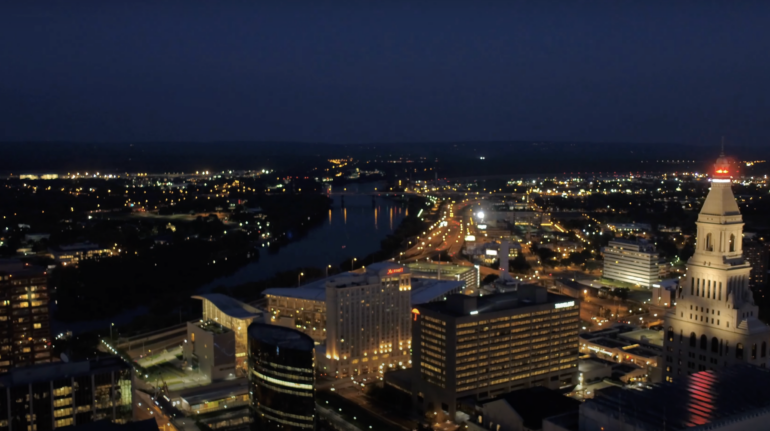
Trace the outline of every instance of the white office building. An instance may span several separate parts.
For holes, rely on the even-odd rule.
[[[616,280],[643,286],[650,287],[659,281],[659,255],[653,246],[645,241],[633,241],[621,239],[617,239],[609,242],[608,246],[603,248],[604,262],[604,269],[603,276],[609,279]]]
[[[666,335],[664,341],[666,360],[666,379],[671,381],[694,372],[713,369],[734,364],[747,363],[766,367],[768,363],[767,345],[770,341],[770,327],[758,319],[758,309],[749,286],[751,267],[743,255],[741,242],[743,227],[742,216],[731,189],[730,165],[724,156],[720,156],[716,163],[710,191],[698,216],[696,250],[688,262],[686,275],[681,281],[676,296],[675,308],[669,311],[666,317]]]

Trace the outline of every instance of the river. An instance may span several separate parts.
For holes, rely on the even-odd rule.
[[[332,195],[334,203],[324,223],[310,230],[304,238],[288,243],[273,253],[262,247],[259,260],[246,266],[229,276],[218,279],[200,289],[206,291],[218,286],[230,287],[271,277],[278,272],[304,267],[315,267],[322,268],[329,265],[337,266],[347,259],[362,258],[380,248],[380,242],[396,229],[406,214],[407,208],[399,202],[385,197],[374,197],[374,204],[371,196],[355,196],[345,195],[342,207],[342,195]],[[362,191],[374,190],[379,184],[363,184],[346,187],[348,191],[361,187]]]

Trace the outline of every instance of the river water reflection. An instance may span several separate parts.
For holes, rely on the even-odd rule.
[[[360,258],[378,250],[382,240],[396,229],[407,213],[406,206],[395,200],[383,197],[373,197],[364,195],[344,197],[344,208],[341,195],[332,195],[334,202],[323,224],[312,229],[305,237],[283,246],[275,253],[268,252],[267,248],[261,248],[259,260],[242,268],[230,276],[221,278],[206,286],[201,290],[208,290],[217,286],[229,287],[270,277],[281,271],[291,270],[300,267],[315,267],[322,268],[328,265],[336,266],[347,259]]]

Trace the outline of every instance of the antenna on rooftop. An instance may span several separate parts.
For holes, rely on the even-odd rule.
[[[724,156],[724,136],[722,136],[721,145],[721,154],[719,155]]]

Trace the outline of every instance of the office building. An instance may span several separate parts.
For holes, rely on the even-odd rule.
[[[762,243],[754,241],[744,241],[743,248],[744,257],[751,266],[751,270],[749,276],[749,287],[767,286],[768,276],[768,258],[770,254],[770,251],[766,245]]]
[[[184,358],[188,366],[199,371],[213,381],[229,378],[246,376],[247,367],[248,338],[247,331],[249,325],[255,321],[264,321],[263,311],[222,294],[205,294],[192,297],[202,301],[203,312],[201,322],[187,322],[188,332],[183,349]]]
[[[294,329],[254,322],[248,329],[249,351],[249,375],[251,403],[250,407],[253,415],[252,431],[277,431],[312,430],[315,426],[315,375],[314,342],[309,336]]]
[[[670,430],[750,431],[767,429],[770,418],[770,371],[745,364],[737,366],[697,372],[689,376],[683,376],[672,383],[666,383],[630,390],[614,386],[599,390],[593,399],[585,402],[579,408],[579,430],[584,431],[639,431]],[[566,429],[554,427],[549,429],[559,430]]]
[[[8,372],[9,368],[51,362],[51,343],[48,277],[45,269],[27,264],[17,260],[1,260],[0,265],[0,372]]]
[[[687,264],[687,272],[679,286],[674,309],[668,311],[665,321],[666,334],[664,338],[666,361],[666,379],[670,381],[694,372],[740,363],[747,363],[766,366],[768,361],[767,345],[770,340],[770,328],[758,318],[758,309],[749,286],[751,267],[742,254],[742,217],[731,188],[730,166],[726,157],[720,156],[715,166],[711,187],[697,220],[697,238],[695,251]]]
[[[450,264],[444,264],[424,262],[414,262],[405,265],[410,271],[412,278],[444,280],[452,280],[463,281],[467,289],[478,289],[480,280],[479,275],[479,268],[472,266],[466,266]]]
[[[124,423],[133,419],[132,400],[132,367],[121,358],[113,356],[104,358],[68,363],[60,362],[13,369],[9,372],[0,376],[0,425],[9,431],[46,431],[67,426],[83,424],[101,420],[108,420],[118,423]]]
[[[648,287],[658,282],[660,273],[659,262],[659,256],[653,245],[643,240],[635,241],[620,239],[610,240],[609,245],[603,248],[604,264],[603,277],[610,279]]]
[[[411,375],[411,391],[418,407],[427,411],[437,411],[440,420],[455,417],[456,403],[459,398],[489,399],[511,391],[536,386],[544,386],[554,389],[577,384],[579,305],[573,298],[548,293],[544,288],[532,285],[520,285],[517,292],[497,294],[481,297],[452,294],[446,301],[417,305],[413,310],[413,349]]]

